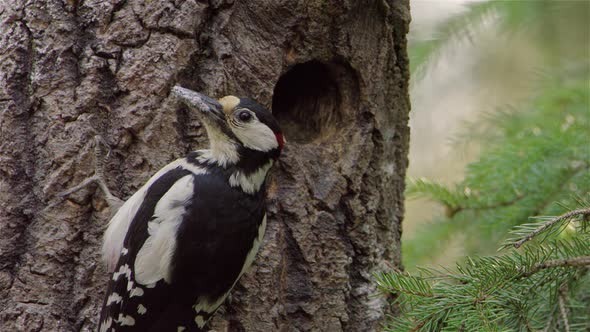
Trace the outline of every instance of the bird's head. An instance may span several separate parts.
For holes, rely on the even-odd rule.
[[[207,131],[211,146],[212,153],[222,159],[227,159],[228,163],[237,161],[240,157],[240,153],[252,152],[265,155],[273,159],[277,159],[282,151],[285,141],[278,123],[269,110],[255,101],[248,98],[241,98],[233,96],[227,96],[217,100],[185,88],[175,86],[172,91],[175,95],[191,108],[198,111]]]

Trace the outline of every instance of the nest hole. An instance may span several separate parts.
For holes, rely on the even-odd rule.
[[[336,129],[341,121],[341,96],[339,87],[330,66],[316,61],[312,61],[296,65],[281,76],[276,85],[274,91],[272,105],[273,113],[278,120],[285,135],[288,140],[303,144],[319,140],[327,136]]]

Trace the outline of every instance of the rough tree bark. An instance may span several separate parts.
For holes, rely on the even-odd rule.
[[[197,118],[168,94],[175,83],[217,97],[229,94],[250,96],[271,107],[281,123],[288,139],[286,152],[271,175],[268,231],[256,263],[233,292],[234,302],[213,323],[218,331],[365,331],[377,329],[386,309],[384,299],[372,296],[377,291],[371,276],[388,262],[399,266],[402,204],[408,145],[408,68],[405,37],[409,23],[408,0],[287,0],[283,1],[185,0],[151,1],[127,0],[2,0],[0,10],[0,331],[94,331],[107,278],[97,250],[110,215],[102,194],[92,186],[61,201],[57,194],[94,173],[96,166],[103,163],[108,185],[118,197],[127,198],[161,166],[207,143]],[[93,137],[99,133],[113,149],[95,159]]]

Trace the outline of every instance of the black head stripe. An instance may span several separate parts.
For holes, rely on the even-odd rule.
[[[245,108],[249,109],[255,113],[257,117],[260,121],[268,126],[273,132],[278,133],[282,132],[278,123],[270,111],[263,106],[251,99],[247,98],[240,98],[240,102],[236,108],[237,109],[241,108]]]

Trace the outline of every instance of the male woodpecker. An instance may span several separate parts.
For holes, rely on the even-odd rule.
[[[277,122],[268,110],[251,99],[226,96],[218,101],[184,88],[174,87],[172,92],[190,108],[199,112],[210,141],[210,149],[196,151],[165,166],[123,204],[111,220],[104,237],[103,256],[112,273],[100,317],[99,331],[202,331],[209,320],[228,295],[233,286],[254,260],[265,232],[266,223],[265,204],[265,181],[267,173],[281,153],[284,143],[283,135]]]

